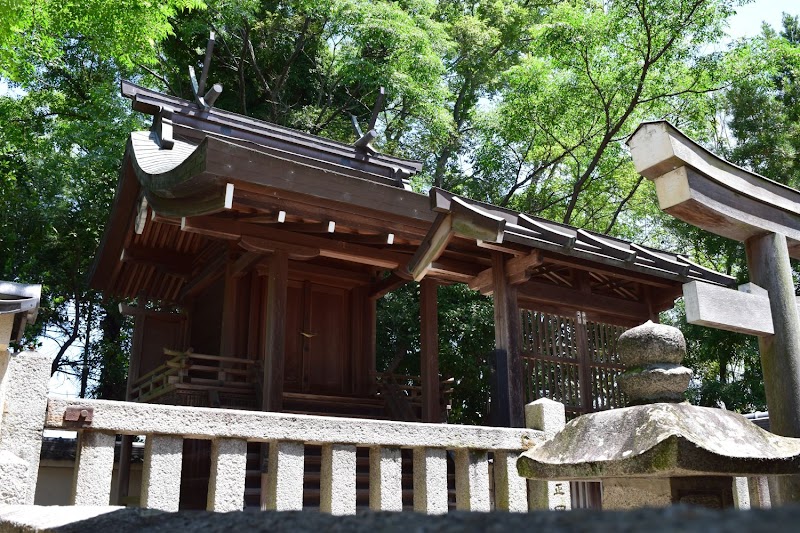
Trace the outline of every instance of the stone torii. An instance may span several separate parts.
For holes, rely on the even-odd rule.
[[[800,322],[790,258],[800,258],[800,192],[745,170],[712,154],[667,122],[643,122],[628,141],[636,171],[655,183],[660,209],[701,229],[745,243],[751,283],[740,287],[739,291],[709,286],[695,282],[684,285],[688,322],[758,335],[771,430],[776,434],[800,438]],[[800,475],[784,478],[779,482],[778,502],[800,501]]]

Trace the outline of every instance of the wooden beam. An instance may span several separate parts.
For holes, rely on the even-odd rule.
[[[505,268],[506,278],[511,285],[517,285],[526,282],[530,279],[530,270],[543,264],[543,259],[540,251],[535,250],[526,255],[514,257],[505,261]],[[469,280],[468,285],[472,290],[480,291],[483,294],[491,294],[493,291],[493,269],[489,268],[484,270]]]
[[[432,279],[423,279],[420,284],[421,355],[422,405],[422,422],[439,423],[441,419],[439,367],[438,332],[438,315],[437,284]]]
[[[571,288],[530,281],[517,287],[518,294],[521,304],[526,302],[533,303],[554,304],[561,307],[563,312],[569,310],[595,312],[636,320],[642,323],[649,319],[649,309],[646,303],[631,301],[602,295],[590,294]]]
[[[303,233],[312,233],[331,234],[335,232],[336,224],[333,220],[329,220],[321,222],[306,223],[300,222],[285,222],[280,225],[280,229],[286,231],[293,231]]]
[[[263,255],[258,252],[249,251],[238,258],[234,263],[232,273],[234,277],[241,277],[247,274],[247,273],[256,263],[262,259]]]
[[[254,237],[246,236],[242,236],[238,243],[243,249],[260,254],[268,254],[276,251],[281,250],[287,253],[290,259],[295,260],[307,260],[319,257],[320,249],[316,248]]]
[[[260,238],[286,244],[319,249],[319,255],[340,260],[391,269],[397,268],[404,260],[401,255],[388,251],[316,236],[302,234],[280,230],[272,226],[265,226],[243,223],[237,220],[210,216],[188,218],[182,220],[182,230],[211,236],[222,239],[237,240],[244,236]]]
[[[294,216],[312,219],[324,218],[337,221],[338,225],[381,233],[391,231],[396,237],[413,240],[422,239],[430,225],[432,217],[430,213],[423,219],[409,219],[394,217],[387,220],[386,214],[360,209],[356,213],[341,204],[337,205],[287,191],[273,191],[268,188],[260,187],[253,188],[251,184],[238,184],[234,202],[235,206],[265,210],[290,212]]]
[[[224,268],[227,259],[225,255],[220,255],[215,259],[206,264],[200,272],[186,283],[181,289],[178,295],[177,301],[180,302],[197,294],[210,285],[223,274]]]
[[[288,255],[284,250],[279,250],[270,256],[269,271],[267,277],[267,301],[264,326],[265,334],[264,350],[262,357],[264,364],[264,370],[262,394],[262,410],[280,412],[282,408],[285,350],[285,340],[288,280]]]
[[[373,245],[392,245],[394,242],[394,233],[383,233],[367,235],[361,234],[350,234],[340,233],[337,237],[341,240],[358,244]]]
[[[430,229],[428,233],[420,244],[417,251],[408,263],[406,269],[415,281],[421,280],[426,274],[431,267],[431,263],[439,257],[447,246],[454,233],[452,225],[454,217],[450,214],[439,214]]]
[[[493,252],[493,267],[495,339],[495,354],[497,365],[498,393],[499,397],[497,403],[499,419],[509,427],[525,427],[524,411],[524,392],[522,384],[521,333],[520,315],[517,300],[516,288],[507,282],[505,268],[505,258],[501,252]]]

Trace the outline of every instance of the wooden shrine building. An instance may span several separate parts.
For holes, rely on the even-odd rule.
[[[422,168],[419,163],[377,153],[367,144],[347,145],[165,95],[123,81],[122,90],[135,110],[154,116],[152,129],[130,134],[111,217],[96,260],[91,285],[109,297],[138,299],[124,310],[135,317],[127,399],[168,403],[350,415],[347,405],[374,405],[374,415],[408,419],[402,405],[383,413],[389,398],[376,395],[375,340],[377,299],[411,280],[421,281],[421,417],[425,421],[442,422],[437,329],[437,284],[463,283],[493,297],[499,384],[497,403],[511,426],[522,426],[525,396],[554,395],[560,381],[584,390],[580,395],[561,388],[561,395],[576,400],[575,413],[593,410],[591,395],[615,394],[607,376],[591,377],[591,368],[613,367],[611,360],[562,366],[546,380],[523,375],[533,359],[556,364],[561,352],[604,343],[601,332],[580,327],[590,323],[624,328],[654,319],[680,296],[682,284],[694,280],[732,287],[735,280],[697,265],[683,257],[464,198],[434,187],[427,196],[410,190],[408,179]],[[565,340],[549,320],[556,315],[570,321],[576,334]],[[394,391],[408,396],[409,384],[395,384]]]

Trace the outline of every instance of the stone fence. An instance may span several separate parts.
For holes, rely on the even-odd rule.
[[[0,503],[32,504],[43,429],[78,430],[79,439],[72,493],[73,505],[109,505],[116,435],[144,435],[146,440],[140,506],[169,511],[178,511],[184,438],[211,440],[211,465],[207,509],[215,512],[243,509],[248,442],[269,443],[268,466],[262,489],[266,509],[295,510],[303,509],[304,445],[322,445],[320,510],[334,514],[353,514],[356,509],[356,447],[369,448],[369,500],[371,509],[400,511],[403,507],[401,449],[413,449],[413,509],[434,515],[448,511],[447,452],[454,452],[457,509],[476,511],[569,508],[569,483],[528,482],[516,473],[516,460],[520,453],[558,431],[564,424],[564,406],[544,399],[527,406],[528,429],[503,428],[399,422],[93,400],[58,400],[45,397],[50,360],[30,351],[12,358],[6,377],[6,406],[0,429],[0,480]],[[488,468],[490,453],[493,458],[493,469]]]

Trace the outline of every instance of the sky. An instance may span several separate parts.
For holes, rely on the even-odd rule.
[[[792,15],[800,15],[800,0],[756,0],[750,4],[736,8],[737,14],[729,20],[729,34],[732,38],[749,37],[760,33],[762,22],[766,22],[776,29],[780,27],[783,11]]]

